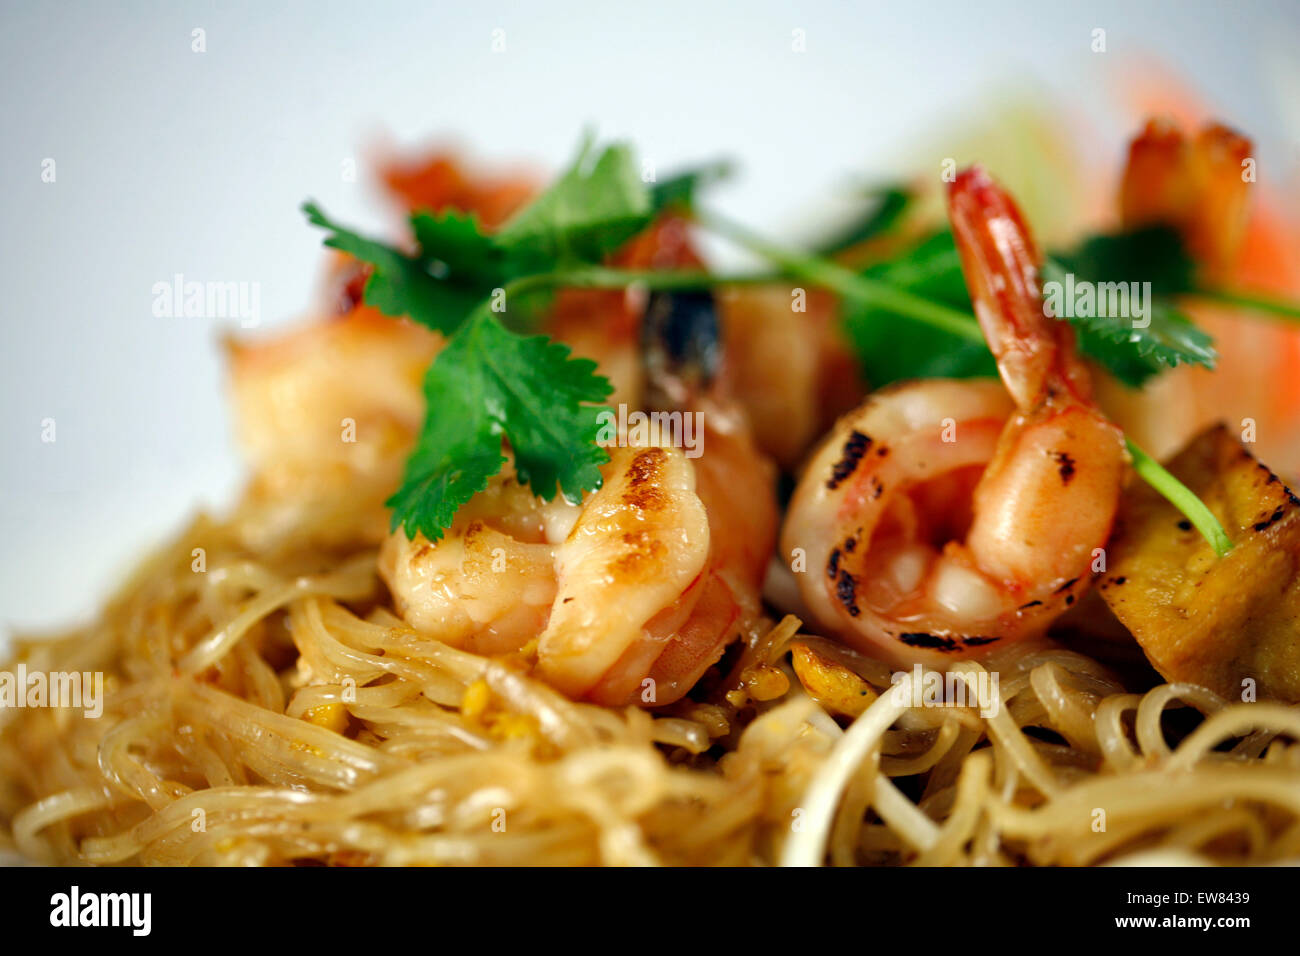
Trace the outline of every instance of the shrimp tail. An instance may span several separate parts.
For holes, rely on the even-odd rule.
[[[690,292],[655,292],[650,296],[641,327],[641,351],[648,389],[647,403],[653,407],[679,407],[692,404],[694,398],[708,391],[717,376],[721,354],[721,332],[717,306],[712,293],[706,291]]]
[[[1220,124],[1207,125],[1191,140],[1179,128],[1166,120],[1152,119],[1131,143],[1120,195],[1122,221],[1127,229],[1163,224],[1177,230],[1193,257],[1213,272],[1222,273],[1232,268],[1244,237],[1247,220],[1250,178],[1244,173],[1253,150],[1251,140]]]
[[[1044,313],[1039,275],[1041,257],[1017,204],[978,164],[961,171],[947,189],[949,215],[964,274],[980,327],[996,360],[1003,381],[1019,408],[1031,408],[1052,395],[1055,385],[1064,385],[1076,400],[1086,403],[1092,397],[1089,375],[1075,348],[1073,329]]]
[[[1113,522],[1125,460],[1122,433],[1094,406],[1089,371],[1077,351],[1073,327],[1045,313],[1038,274],[1040,261],[1037,248],[1013,199],[978,166],[962,171],[948,191],[950,218],[968,286],[979,322],[994,354],[1002,379],[1018,408],[975,490],[976,514],[966,541],[980,566],[1023,588],[1035,581],[1077,578],[1089,552],[1105,542]],[[1069,523],[1059,519],[1062,511],[1075,516]]]

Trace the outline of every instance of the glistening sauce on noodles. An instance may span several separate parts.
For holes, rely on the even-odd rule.
[[[792,618],[756,639],[745,668],[782,668],[789,690],[737,712],[729,703],[681,705],[670,716],[571,702],[525,673],[526,661],[499,661],[457,650],[404,626],[382,602],[357,613],[378,590],[372,551],[311,575],[297,555],[249,555],[231,536],[230,527],[202,520],[150,563],[91,629],[24,649],[29,668],[102,670],[109,675],[109,704],[100,720],[75,719],[60,710],[26,711],[4,729],[4,812],[16,850],[33,860],[181,864],[322,862],[340,864],[737,864],[820,859],[803,834],[825,835],[830,862],[1089,864],[1130,848],[1157,849],[1178,858],[1209,849],[1230,860],[1281,860],[1300,854],[1300,774],[1296,747],[1275,739],[1275,730],[1300,735],[1300,714],[1279,705],[1231,703],[1195,685],[1163,684],[1131,694],[1096,661],[1056,646],[1026,646],[985,667],[999,670],[1003,710],[988,720],[976,710],[897,705],[889,667],[820,639],[800,638]],[[851,742],[833,715],[805,692],[781,660],[797,640],[832,655],[880,696],[851,726],[873,722],[869,735]],[[851,744],[851,760],[833,813],[818,822],[809,796],[838,753]],[[205,679],[174,671],[173,662],[217,632],[228,646]],[[1174,751],[1167,745],[1162,720],[1185,706],[1211,718]],[[287,698],[280,675],[297,657],[331,679]],[[191,571],[193,541],[208,549],[208,575]],[[339,702],[355,686],[355,702]]]

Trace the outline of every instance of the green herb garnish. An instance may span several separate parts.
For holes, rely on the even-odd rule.
[[[1110,284],[1136,284],[1144,297],[1149,290],[1151,298],[1145,302],[1146,315],[1136,324],[1133,315],[1110,314],[1097,303],[1084,314],[1070,315],[1068,319],[1078,331],[1081,350],[1126,385],[1137,388],[1164,369],[1187,363],[1213,368],[1218,360],[1211,337],[1198,327],[1178,308],[1172,297],[1190,292],[1195,288],[1195,265],[1176,233],[1169,229],[1156,227],[1115,234],[1091,236],[1071,252],[1059,252],[1046,258],[1042,272],[1043,281],[1059,283],[1061,288],[1067,287],[1067,276],[1074,276],[1070,286],[1086,283],[1093,292]]]
[[[698,271],[618,270],[600,264],[608,255],[647,226],[658,211],[669,206],[689,209],[698,188],[725,172],[718,164],[673,177],[651,189],[640,180],[630,149],[616,144],[597,152],[587,138],[570,170],[495,233],[486,234],[475,217],[452,212],[416,212],[409,220],[416,247],[410,252],[360,235],[333,222],[312,202],[302,207],[310,222],[330,231],[325,243],[372,266],[363,294],[365,303],[392,317],[406,316],[450,338],[426,374],[425,389],[428,411],[400,489],[388,502],[393,509],[392,526],[438,541],[458,511],[503,465],[502,439],[509,441],[518,476],[547,501],[560,492],[572,501],[601,486],[599,467],[609,456],[596,443],[600,405],[613,389],[590,360],[571,358],[569,347],[540,336],[527,336],[507,328],[503,321],[531,294],[558,287],[624,288],[636,282],[657,289],[699,289],[730,280]],[[756,281],[760,277],[740,276],[729,281]]]
[[[1126,444],[1132,458],[1134,471],[1155,490],[1169,501],[1184,514],[1211,545],[1219,557],[1224,557],[1234,546],[1222,525],[1205,504],[1188,488],[1154,459],[1130,440],[1126,439]]]
[[[658,183],[651,187],[650,196],[652,205],[655,210],[675,209],[688,212],[694,208],[697,195],[701,189],[716,182],[729,178],[733,173],[733,167],[729,161],[719,161],[687,170]]]
[[[623,145],[610,146],[593,157],[590,136],[584,142],[574,163],[554,184],[508,221],[494,238],[499,247],[539,271],[555,263],[576,261],[597,262],[649,225],[654,213],[649,190],[641,179],[630,149]]]
[[[572,501],[600,485],[599,466],[608,456],[596,443],[598,406],[612,390],[607,380],[597,375],[594,361],[570,358],[568,346],[509,330],[495,317],[528,291],[560,285],[600,284],[604,272],[596,263],[647,225],[654,212],[650,192],[639,178],[629,149],[613,145],[594,155],[588,139],[570,169],[495,234],[485,234],[474,217],[450,213],[417,213],[410,218],[418,249],[410,254],[339,227],[311,203],[303,207],[310,221],[331,231],[326,243],[372,265],[363,300],[388,315],[404,315],[451,338],[425,375],[427,413],[401,487],[388,503],[394,508],[392,526],[438,541],[458,510],[503,466],[502,439],[509,440],[520,479],[548,501],[559,491]]]
[[[388,315],[408,317],[450,338],[425,375],[428,414],[407,465],[403,485],[391,499],[394,527],[438,541],[459,511],[505,464],[502,441],[509,442],[520,479],[547,501],[560,494],[573,501],[601,485],[599,468],[608,455],[596,442],[600,411],[612,388],[589,360],[572,358],[567,346],[506,327],[532,296],[557,288],[702,289],[736,283],[801,282],[834,291],[842,301],[844,329],[874,387],[904,378],[985,376],[997,373],[971,306],[951,233],[938,231],[890,259],[855,271],[820,255],[788,249],[697,208],[697,192],[730,172],[729,165],[715,162],[650,185],[641,181],[631,151],[620,144],[596,151],[588,136],[571,166],[554,184],[495,233],[485,233],[476,217],[452,212],[417,212],[409,220],[415,248],[404,250],[339,227],[311,202],[302,207],[312,223],[330,231],[325,243],[371,265],[363,301]],[[1300,316],[1295,306],[1239,293],[1216,292],[1197,286],[1191,260],[1167,229],[1093,237],[1044,263],[1043,280],[1151,282],[1150,324],[1136,328],[1130,318],[1070,317],[1084,352],[1125,383],[1138,386],[1162,369],[1186,362],[1214,367],[1212,340],[1173,306],[1175,295],[1214,297],[1289,317]],[[671,208],[772,262],[771,272],[721,276],[697,270],[622,270],[605,265],[606,257]],[[1185,513],[1222,555],[1231,544],[1210,511],[1162,467],[1130,442],[1135,471]],[[823,249],[827,254],[893,230],[911,205],[910,192],[887,188],[867,218]]]
[[[479,309],[437,356],[425,380],[425,394],[429,411],[406,469],[403,485],[391,499],[393,529],[404,525],[410,538],[418,531],[434,542],[449,528],[458,509],[484,488],[503,465],[502,438],[509,440],[519,478],[548,501],[560,490],[570,501],[579,501],[583,492],[600,486],[599,466],[609,458],[597,443],[599,404],[612,392],[608,380],[596,374],[595,361],[570,358],[570,348],[541,336],[523,336],[507,330],[487,309]]]
[[[370,265],[371,271],[364,288],[363,298],[366,304],[391,317],[409,316],[413,320],[445,334],[451,334],[493,286],[481,280],[480,273],[447,275],[439,279],[434,272],[440,271],[438,262],[422,252],[409,255],[390,245],[363,237],[334,223],[313,203],[308,202],[302,207],[310,222],[331,232],[324,243]],[[449,214],[439,219],[429,215],[412,217],[412,229],[418,231],[416,219],[428,220],[423,230],[426,235],[441,232],[447,237],[458,235],[467,243],[452,256],[461,264],[469,258],[480,234],[475,221]]]

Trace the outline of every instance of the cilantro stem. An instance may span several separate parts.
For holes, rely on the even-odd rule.
[[[696,219],[704,226],[780,266],[789,275],[829,289],[868,307],[882,308],[974,342],[984,343],[984,336],[972,315],[912,294],[887,284],[863,277],[851,270],[823,258],[794,251],[773,243],[751,231],[746,227],[718,216],[700,213]]]
[[[723,285],[769,284],[781,281],[782,276],[775,273],[753,273],[735,274],[711,273],[700,270],[632,270],[593,266],[582,266],[522,277],[506,286],[507,293],[555,287],[598,289],[619,289],[634,285],[641,285],[655,290],[702,289]]]
[[[576,266],[576,267],[523,276],[506,283],[503,288],[507,302],[511,297],[545,289],[563,288],[619,290],[636,285],[653,290],[697,290],[732,285],[769,285],[788,278],[778,273],[751,273],[735,274],[711,273],[700,270],[633,270],[596,266]],[[488,310],[488,304],[486,299],[479,309]]]
[[[1126,438],[1126,443],[1133,460],[1133,466],[1138,475],[1186,516],[1212,547],[1221,559],[1233,548],[1233,543],[1220,523],[1210,510],[1193,492],[1130,439]]]
[[[1276,317],[1294,321],[1300,321],[1300,304],[1251,293],[1226,289],[1198,288],[1191,293],[1197,298],[1237,306]]]

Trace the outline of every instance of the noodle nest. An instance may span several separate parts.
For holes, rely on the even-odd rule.
[[[1132,694],[1098,661],[1048,642],[1025,646],[984,663],[999,675],[999,707],[918,705],[918,674],[892,675],[886,665],[800,631],[792,616],[751,636],[714,689],[655,712],[574,703],[531,676],[534,648],[494,660],[453,648],[399,620],[377,576],[375,551],[320,546],[306,528],[294,540],[249,546],[247,503],[225,523],[203,517],[142,567],[96,623],[60,637],[18,642],[15,660],[31,671],[104,673],[105,703],[98,720],[67,707],[0,710],[0,846],[33,861],[97,864],[576,865],[905,864],[1092,864],[1102,862],[1270,862],[1300,854],[1300,710],[1271,703],[1227,703],[1203,688],[1175,683]],[[878,696],[855,721],[837,715],[803,689],[789,662],[795,637],[865,679]],[[967,662],[947,680],[977,686],[982,667]]]

